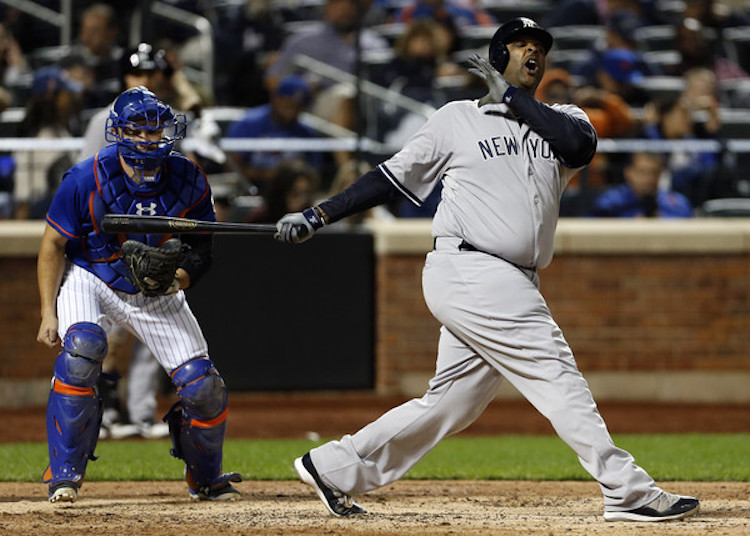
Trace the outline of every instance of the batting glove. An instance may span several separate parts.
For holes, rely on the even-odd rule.
[[[513,94],[508,90],[514,87],[509,84],[501,73],[500,73],[491,65],[489,61],[477,54],[467,60],[473,67],[469,69],[470,72],[484,79],[488,86],[489,92],[479,100],[479,106],[495,103],[506,103]]]
[[[287,243],[301,243],[311,238],[316,230],[325,225],[314,207],[306,209],[302,212],[291,213],[284,216],[277,222],[277,232],[273,235],[276,240]]]

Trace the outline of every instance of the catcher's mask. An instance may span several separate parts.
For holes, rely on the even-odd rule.
[[[489,47],[489,60],[492,66],[499,72],[503,74],[507,66],[509,58],[509,53],[506,45],[516,40],[519,35],[527,35],[538,39],[544,47],[547,54],[553,46],[554,38],[549,32],[540,26],[532,19],[525,17],[518,17],[508,21],[498,28],[491,40]]]
[[[139,191],[148,191],[160,180],[162,164],[172,151],[175,143],[185,136],[187,126],[185,116],[174,112],[172,108],[160,100],[155,94],[144,87],[140,86],[125,91],[118,96],[113,105],[105,129],[105,138],[107,142],[117,144],[119,153],[126,163],[135,170],[136,177],[129,177]]]

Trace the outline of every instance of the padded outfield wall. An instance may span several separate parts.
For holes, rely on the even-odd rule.
[[[207,334],[211,351],[231,389],[239,391],[328,390],[372,390],[384,394],[420,395],[433,371],[439,326],[426,309],[421,292],[421,268],[432,243],[427,220],[403,220],[370,224],[366,230],[355,231],[342,227],[299,246],[279,245],[268,237],[217,237],[215,267],[188,297]],[[540,274],[543,292],[598,400],[652,400],[682,402],[750,402],[750,227],[749,219],[699,219],[680,221],[562,219],[557,232],[555,261]],[[43,222],[0,221],[0,405],[8,408],[45,403],[54,352],[35,341],[39,318],[35,258],[43,228]],[[501,388],[499,398],[513,398],[519,395],[506,385]]]

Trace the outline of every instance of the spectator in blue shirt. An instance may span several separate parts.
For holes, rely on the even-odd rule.
[[[694,208],[701,206],[706,200],[722,196],[723,189],[720,154],[716,151],[706,150],[701,151],[675,147],[670,153],[666,164],[671,176],[671,188],[687,197]],[[691,140],[717,140],[716,132],[713,133],[695,123],[685,95],[655,100],[644,105],[641,121],[643,138],[654,140],[680,141]]]
[[[692,205],[686,197],[677,192],[659,188],[660,177],[664,171],[664,162],[662,157],[655,153],[639,152],[633,154],[629,163],[623,171],[625,182],[604,192],[595,202],[592,216],[601,217],[632,217],[669,218],[687,218],[693,215]]]
[[[227,132],[227,138],[309,138],[317,136],[314,131],[300,122],[299,116],[310,101],[310,93],[307,83],[298,75],[290,75],[283,79],[271,95],[270,103],[252,108],[248,111],[244,117],[231,125]],[[301,159],[306,161],[315,168],[319,168],[322,163],[322,154],[315,152],[301,152],[293,150],[283,151],[251,151],[231,154],[239,169],[250,184],[256,187],[259,194],[263,194],[272,178],[276,169],[284,160]]]

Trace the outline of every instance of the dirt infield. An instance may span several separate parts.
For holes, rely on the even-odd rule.
[[[600,536],[713,534],[723,536],[750,535],[750,483],[665,483],[666,489],[702,498],[701,514],[680,522],[657,524],[603,522],[600,490],[594,482],[529,482],[405,481],[396,483],[359,498],[369,513],[354,519],[339,519],[328,515],[309,487],[297,482],[242,482],[236,486],[245,495],[241,502],[225,504],[191,503],[182,482],[86,482],[79,501],[71,505],[52,505],[46,501],[41,483],[0,483],[0,535],[51,535],[70,534],[103,536],[121,534],[152,536],[280,535],[331,536],[407,535],[411,536],[454,535],[502,536],[535,534]],[[365,393],[300,395],[232,395],[228,438],[304,437],[312,432],[328,438],[355,431],[404,399],[382,398]],[[603,403],[599,407],[612,433],[747,432],[750,428],[750,414],[745,406],[702,406]],[[495,402],[464,434],[471,435],[514,433],[552,434],[551,426],[525,402]],[[4,441],[45,441],[44,407],[6,412]],[[159,403],[165,410],[172,400],[166,399]]]
[[[240,502],[224,504],[193,503],[187,498],[183,483],[87,483],[79,501],[71,505],[52,505],[39,495],[39,484],[0,484],[0,534],[46,536],[65,534],[98,535],[127,534],[149,536],[284,535],[324,536],[340,535],[365,536],[398,535],[420,536],[449,535],[502,536],[535,534],[578,536],[706,535],[738,536],[750,533],[750,484],[681,483],[668,486],[702,498],[702,510],[699,515],[682,521],[658,524],[634,523],[606,523],[601,516],[601,500],[597,484],[586,482],[527,482],[401,481],[365,496],[360,500],[369,513],[350,519],[330,517],[308,486],[295,482],[244,482],[237,485],[246,497]]]

